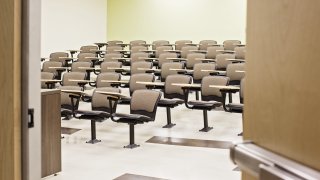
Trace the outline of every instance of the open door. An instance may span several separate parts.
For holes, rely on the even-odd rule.
[[[248,0],[247,29],[247,52],[246,56],[247,60],[245,96],[244,131],[244,140],[249,140],[258,146],[294,161],[301,165],[312,168],[316,172],[320,170],[320,110],[319,106],[320,98],[320,52],[320,23],[319,18],[320,0],[303,1],[299,0],[266,0],[262,1],[252,0]],[[244,170],[243,179],[257,179],[250,176],[249,170]],[[253,162],[245,162],[249,164]]]
[[[40,47],[41,29],[41,0],[22,0],[22,24],[21,28],[22,50],[22,64],[21,68],[22,76],[22,83],[21,81],[22,89],[21,97],[22,103],[22,170],[23,174],[21,180],[41,180],[41,110],[40,77],[40,53],[41,45]]]

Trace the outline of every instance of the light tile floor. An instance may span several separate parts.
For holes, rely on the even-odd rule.
[[[237,142],[243,139],[236,135],[242,131],[242,127],[241,114],[233,113],[229,113],[222,111],[211,111],[208,113],[209,121],[209,125],[215,128],[207,133],[197,131],[203,127],[203,118],[202,111],[188,109],[183,105],[172,110],[172,122],[178,124],[171,129],[160,128],[166,124],[166,113],[165,108],[158,108],[156,120],[157,121],[141,125],[137,125],[135,129],[135,141],[142,146],[135,149],[124,149],[123,146],[129,144],[129,125],[117,123],[107,120],[101,123],[97,123],[97,136],[102,142],[95,144],[88,144],[84,142],[90,138],[90,121],[74,119],[68,121],[62,120],[62,127],[78,128],[83,129],[71,135],[64,135],[65,139],[62,139],[62,171],[56,176],[48,176],[45,180],[110,180],[127,173],[177,180],[240,180],[241,172],[232,170],[236,167],[230,160],[229,155],[229,150],[224,149],[204,148],[144,143],[153,136],[165,136],[183,138],[229,141]],[[129,113],[129,106],[125,105],[119,105],[117,112]],[[80,103],[80,109],[90,109],[90,103]],[[234,103],[239,101],[238,94],[234,94]],[[128,93],[126,89],[123,93]]]

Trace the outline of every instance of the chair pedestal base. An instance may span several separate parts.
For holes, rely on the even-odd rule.
[[[168,124],[162,127],[163,128],[171,128],[177,124],[169,123],[171,124]]]
[[[203,132],[207,132],[213,129],[213,127],[205,127],[199,130],[199,131]]]
[[[91,144],[95,144],[99,142],[101,142],[101,140],[95,139],[91,139],[93,140],[86,141],[86,143]]]
[[[126,146],[123,147],[126,148],[132,149],[140,146],[141,145],[134,144],[130,144]]]

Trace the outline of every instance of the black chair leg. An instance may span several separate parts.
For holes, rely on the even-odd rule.
[[[124,146],[124,148],[128,148],[132,149],[141,146],[134,143],[134,124],[129,124],[129,128],[130,140],[130,144],[126,146]]]
[[[91,120],[91,140],[86,142],[87,143],[95,144],[96,143],[101,142],[101,140],[96,139],[96,124],[95,120]]]
[[[199,100],[199,91],[195,91],[196,99],[197,100]]]
[[[167,117],[167,123],[164,127],[163,125],[163,128],[171,128],[177,124],[175,124],[171,123],[171,111],[170,107],[166,107]]]
[[[198,131],[206,132],[211,131],[209,130],[213,129],[213,127],[209,127],[208,125],[208,121],[207,110],[203,110],[204,122],[204,128],[203,128]]]
[[[229,103],[232,103],[233,102],[232,97],[232,93],[228,93],[229,95]]]

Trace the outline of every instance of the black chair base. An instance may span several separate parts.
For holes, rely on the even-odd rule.
[[[203,132],[207,132],[213,129],[213,127],[205,127],[199,130],[199,131]]]
[[[171,128],[175,126],[177,124],[171,123],[169,124],[168,124],[162,127],[163,128]]]
[[[123,147],[125,148],[132,149],[140,146],[141,145],[134,144],[130,144],[126,146]]]
[[[86,141],[86,143],[91,144],[95,144],[99,142],[101,142],[101,140],[95,139],[91,139],[93,140]]]
[[[243,132],[242,132],[237,135],[239,136],[243,136]]]

